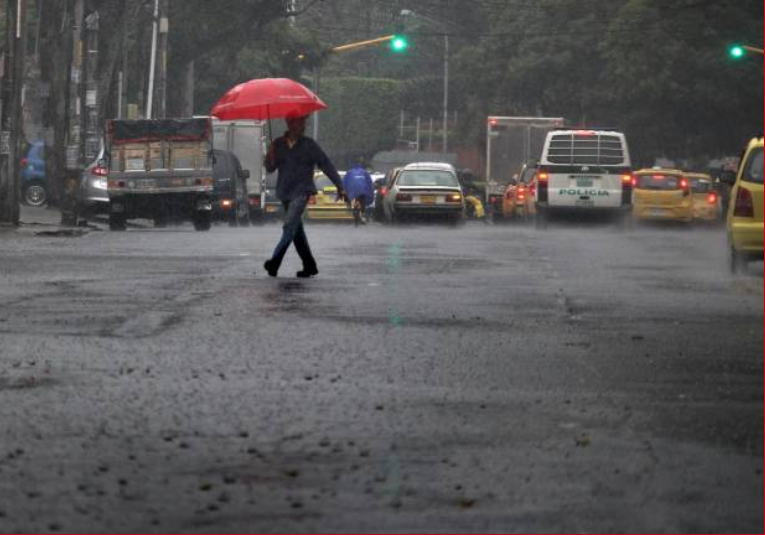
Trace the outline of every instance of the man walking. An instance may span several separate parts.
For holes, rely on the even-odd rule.
[[[317,165],[337,187],[339,197],[345,197],[341,179],[335,167],[315,140],[304,135],[307,117],[291,115],[286,118],[287,132],[272,143],[265,160],[265,167],[269,173],[279,170],[276,193],[283,205],[285,217],[282,236],[271,258],[265,262],[264,267],[270,277],[276,277],[284,257],[289,247],[293,242],[303,264],[303,269],[297,272],[296,277],[309,278],[319,274],[317,265],[311,251],[303,225],[302,217],[310,197],[317,193],[313,176]]]

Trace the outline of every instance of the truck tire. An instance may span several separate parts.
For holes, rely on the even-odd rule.
[[[109,227],[110,231],[126,231],[126,220],[124,215],[111,213],[109,216]]]
[[[212,213],[205,211],[195,213],[193,220],[194,227],[196,231],[209,231],[211,227],[212,219]]]

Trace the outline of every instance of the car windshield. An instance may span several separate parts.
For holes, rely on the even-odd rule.
[[[744,177],[745,181],[759,184],[763,184],[763,149],[761,148],[750,158],[750,162],[745,172]]]
[[[712,190],[712,186],[711,182],[705,179],[697,178],[692,178],[689,180],[691,191],[694,193],[708,193]]]
[[[679,188],[680,177],[676,175],[658,174],[653,174],[649,175],[637,175],[637,189],[656,190],[675,190]]]
[[[403,170],[400,175],[397,182],[399,186],[422,187],[442,187],[459,188],[459,183],[455,175],[447,171],[429,170]]]

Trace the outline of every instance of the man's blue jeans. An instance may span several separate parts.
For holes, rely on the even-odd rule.
[[[281,264],[290,244],[294,243],[297,252],[302,261],[304,269],[316,269],[316,262],[312,254],[303,225],[302,217],[308,202],[309,196],[303,196],[287,201],[283,201],[284,213],[284,217],[283,234],[273,253],[272,262],[277,270]]]

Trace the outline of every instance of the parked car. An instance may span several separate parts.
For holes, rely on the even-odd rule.
[[[231,226],[247,226],[250,222],[250,213],[247,180],[249,176],[249,171],[243,169],[237,156],[232,152],[221,150],[213,150],[213,176],[214,180],[213,197],[213,220],[227,222]]]
[[[305,217],[309,220],[353,220],[353,214],[349,205],[343,200],[337,200],[337,188],[328,177],[321,172],[317,171],[314,178],[316,183],[317,194],[311,197],[308,204]],[[343,171],[339,171],[340,176],[343,177],[345,173]]]
[[[465,204],[461,185],[453,166],[445,163],[415,163],[404,166],[395,176],[384,201],[386,221],[396,222],[406,218],[416,217],[428,219],[440,219],[452,222],[458,222],[464,218]]]
[[[643,169],[635,172],[634,185],[634,216],[636,220],[649,221],[677,221],[689,223],[693,220],[694,210],[694,202],[691,194],[690,183],[682,171],[671,169]]]
[[[393,168],[385,174],[383,179],[375,180],[375,203],[373,213],[373,220],[379,222],[385,222],[385,211],[384,202],[391,185],[395,179],[395,177],[402,168]]]
[[[749,144],[736,174],[726,172],[722,178],[727,184],[732,184],[731,197],[731,204],[728,210],[727,221],[727,229],[730,252],[730,263],[731,271],[735,273],[745,270],[749,261],[763,259],[763,240],[764,236],[763,213],[764,209],[763,178],[763,137],[752,139]]]
[[[102,143],[98,155],[83,171],[81,175],[77,196],[79,217],[87,218],[99,214],[109,214],[109,200],[107,192],[108,178],[108,168],[106,165],[106,153],[104,144]]]
[[[504,219],[509,219],[518,217],[523,218],[527,217],[530,213],[529,206],[533,206],[533,202],[529,202],[529,197],[533,198],[533,193],[531,193],[530,185],[535,179],[537,172],[537,162],[526,162],[518,173],[518,177],[511,180],[505,190],[502,203],[502,215]]]
[[[46,187],[46,149],[43,141],[34,141],[29,146],[24,156],[21,161],[21,191],[22,201],[26,204],[32,206],[41,206],[45,205],[49,197]]]
[[[709,174],[695,173],[686,173],[686,177],[689,182],[693,203],[693,216],[694,220],[705,222],[718,222],[721,220],[720,199],[719,194],[715,191],[713,178]]]

